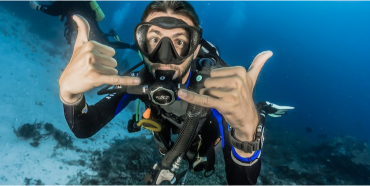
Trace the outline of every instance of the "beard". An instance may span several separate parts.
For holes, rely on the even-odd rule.
[[[182,64],[178,65],[171,64],[153,63],[148,60],[149,59],[144,60],[144,63],[146,67],[155,79],[155,71],[158,70],[171,70],[176,72],[172,78],[172,81],[178,83],[182,83],[182,80],[183,78],[189,70],[193,61],[192,57],[193,55],[190,56],[190,57],[185,60]]]

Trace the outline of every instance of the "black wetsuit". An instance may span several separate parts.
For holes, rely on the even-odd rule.
[[[228,184],[236,184],[240,185],[251,184],[256,184],[261,168],[261,162],[260,158],[261,150],[256,151],[251,158],[242,158],[237,155],[230,142],[228,134],[229,126],[220,114],[214,109],[212,109],[205,117],[205,119],[199,132],[203,137],[203,144],[214,144],[214,139],[220,138],[222,140],[218,143],[220,150],[222,145],[225,163],[225,168]],[[107,96],[94,105],[87,105],[84,97],[77,105],[73,106],[64,105],[64,111],[65,117],[71,130],[77,138],[88,138],[95,134],[125,108],[128,104],[130,102],[136,99],[139,99],[145,103],[148,103],[148,97],[122,93],[115,93]],[[162,118],[170,117],[174,120],[182,120],[170,111],[179,107],[186,108],[186,102],[181,100],[177,100],[171,105],[176,105],[173,107],[161,107],[158,112],[152,109],[152,115],[161,113]],[[169,122],[168,119],[164,119],[162,125],[164,126],[162,130],[169,130],[170,127],[175,134],[178,128]],[[132,75],[141,77],[144,85],[147,76],[145,67],[140,73],[133,73]],[[191,78],[195,79],[195,75],[190,75],[186,87],[188,87]],[[208,149],[204,149],[204,151],[209,151],[209,147]],[[185,111],[183,113],[185,116]]]
[[[68,43],[71,44],[71,37],[73,32],[77,30],[77,26],[72,17],[74,14],[78,14],[84,17],[88,21],[90,28],[89,40],[94,40],[105,45],[111,46],[112,48],[121,49],[136,48],[135,46],[127,43],[119,42],[112,42],[108,39],[106,34],[100,29],[97,21],[96,20],[96,16],[95,12],[90,5],[90,1],[56,1],[49,5],[40,5],[39,10],[49,15],[56,16],[60,16],[60,20],[62,21],[66,18],[64,35]]]

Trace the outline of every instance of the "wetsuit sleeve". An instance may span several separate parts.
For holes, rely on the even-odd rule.
[[[111,94],[107,96],[95,104],[93,105],[88,105],[85,100],[84,96],[81,101],[75,105],[69,105],[63,104],[65,118],[68,124],[70,129],[74,134],[78,138],[88,138],[92,136],[96,133],[117,115],[123,109],[127,106],[130,101],[134,100],[138,97],[135,95],[121,93],[119,94]]]
[[[230,128],[226,121],[224,119],[222,115],[215,110],[213,110],[213,114],[219,124],[222,141],[223,152],[225,164],[225,169],[226,173],[227,181],[229,185],[247,185],[256,184],[261,168],[261,162],[260,158],[261,152],[260,150],[255,152],[251,157],[247,158],[242,158],[236,153],[234,148],[231,143],[228,135]]]
[[[63,1],[56,1],[50,5],[40,5],[39,10],[49,15],[54,16],[58,16],[62,14],[65,8],[64,6],[65,6]]]

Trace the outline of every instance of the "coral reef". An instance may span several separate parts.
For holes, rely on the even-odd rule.
[[[31,179],[33,178],[26,178],[28,177],[24,178],[25,185],[45,185],[40,179],[36,180]]]
[[[292,135],[284,134],[286,140],[276,131],[272,132],[268,131],[266,135],[270,135],[271,138],[267,138],[262,153],[262,167],[259,184],[300,184],[304,185],[309,184],[321,185],[354,184],[370,184],[370,171],[369,166],[365,166],[370,160],[370,154],[366,144],[355,139],[349,136],[339,136],[324,143],[319,144],[305,143],[301,143],[301,145],[294,145],[294,143],[300,139]],[[286,144],[285,148],[283,144]]]
[[[271,184],[288,185],[299,184],[303,185],[310,184],[330,185],[345,184],[370,184],[370,170],[369,166],[370,149],[367,144],[349,136],[338,136],[332,139],[325,138],[326,142],[316,143],[293,133],[276,128],[270,128],[265,131],[265,140],[261,155],[262,165],[261,172],[257,184]],[[66,133],[57,129],[50,123],[34,122],[33,124],[27,123],[14,130],[15,134],[19,137],[26,140],[33,140],[31,145],[36,147],[42,139],[48,139],[51,135],[57,142],[56,148],[68,148],[77,152],[86,154],[79,160],[62,160],[65,164],[73,166],[80,165],[97,173],[92,175],[82,171],[77,172],[75,176],[71,177],[69,182],[62,184],[75,185],[101,185],[144,184],[142,181],[148,171],[151,171],[154,164],[161,161],[162,157],[155,146],[153,139],[147,139],[143,136],[133,138],[115,139],[110,142],[110,147],[104,150],[88,151],[83,151],[73,146],[73,138]],[[213,175],[207,178],[203,177],[203,172],[190,172],[187,176],[186,185],[216,185],[227,184],[223,156],[221,152],[216,155],[215,170]],[[178,172],[186,170],[188,165],[183,161]],[[25,180],[26,184],[30,183],[31,179]],[[181,179],[178,184],[182,183]]]
[[[42,137],[42,136],[39,131],[41,129],[42,125],[42,123],[36,123],[36,119],[33,124],[27,123],[26,123],[22,125],[16,129],[13,126],[13,130],[15,134],[19,137],[27,140],[32,138],[33,142],[29,143],[34,147],[36,147],[40,144],[39,142]]]
[[[91,162],[90,166],[94,171],[98,172],[98,175],[101,179],[99,184],[107,184],[111,185],[118,184],[143,184],[142,180],[145,175],[147,171],[149,171],[156,162],[160,161],[160,156],[156,149],[151,140],[146,140],[145,137],[136,137],[138,138],[115,139],[110,146],[110,148],[102,152],[97,151],[93,152],[90,160]],[[81,182],[80,184],[86,184]]]
[[[33,124],[27,123],[26,123],[22,125],[16,129],[13,126],[13,130],[17,137],[27,140],[32,139],[33,141],[29,144],[34,147],[38,147],[42,139],[48,139],[51,135],[56,142],[57,140],[57,144],[55,148],[68,148],[72,149],[76,147],[73,146],[73,141],[72,137],[65,132],[63,132],[58,129],[54,128],[54,126],[50,123],[36,122],[36,119]]]

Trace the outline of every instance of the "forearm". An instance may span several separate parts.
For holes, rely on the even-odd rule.
[[[75,135],[78,138],[87,138],[92,136],[95,134],[117,115],[133,98],[128,95],[120,94],[116,94],[113,96],[108,96],[104,98],[97,103],[93,105],[89,106],[86,102],[84,97],[80,102],[74,105],[67,105],[63,103],[65,117],[70,129]]]
[[[243,185],[252,184],[256,184],[260,172],[261,166],[261,162],[260,158],[261,154],[261,150],[257,151],[250,155],[242,157],[237,153],[231,143],[229,133],[230,127],[222,115],[216,110],[211,110],[215,120],[220,126],[220,132],[222,143],[224,160],[225,162],[225,170],[227,178],[228,184],[234,184]]]
[[[252,153],[236,152],[236,149],[232,145],[228,134],[229,132],[229,127],[225,120],[222,120],[223,126],[224,141],[225,145],[223,149],[223,153],[225,162],[225,169],[227,177],[228,183],[232,185],[237,184],[239,185],[256,184],[260,172],[261,166],[261,159],[260,161],[261,152],[260,150]]]
[[[261,159],[259,158],[252,162],[245,162],[233,159],[231,154],[230,151],[228,157],[226,157],[227,152],[224,152],[225,160],[225,168],[227,181],[229,185],[247,185],[256,184],[260,173],[261,167]]]
[[[63,103],[64,111],[65,118],[68,124],[70,129],[74,134],[77,138],[88,138],[92,136],[96,133],[110,121],[111,117],[110,117],[106,115],[103,117],[94,106],[89,106],[86,102],[84,97],[84,95],[82,99],[78,104],[74,105],[67,105]]]
[[[243,128],[235,128],[235,136],[238,140],[243,141],[251,142],[255,140],[255,134],[257,126],[259,122],[259,118],[257,110],[252,104],[250,109],[252,113],[249,114],[249,118],[247,118],[245,119],[245,123],[242,124]],[[251,157],[255,151],[250,152],[252,153],[247,153],[239,149],[237,149],[235,148],[236,153],[242,157]]]

